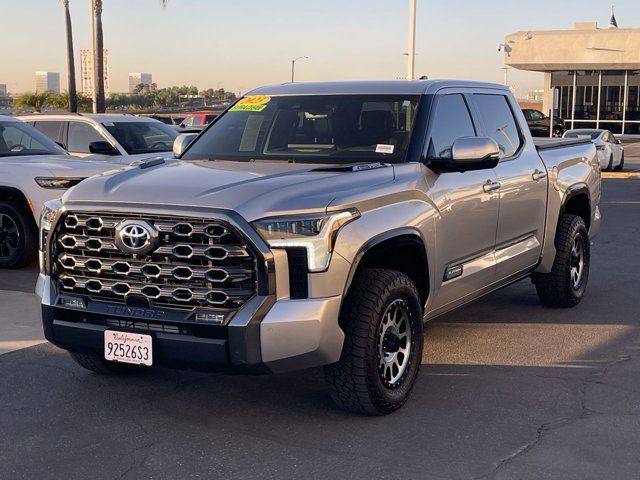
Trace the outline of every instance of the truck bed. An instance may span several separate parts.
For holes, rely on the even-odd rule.
[[[584,144],[591,143],[591,139],[575,139],[541,138],[534,138],[534,143],[538,151],[551,150],[551,149],[564,148],[572,146]]]

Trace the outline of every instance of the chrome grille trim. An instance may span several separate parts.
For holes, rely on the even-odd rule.
[[[52,257],[61,291],[86,295],[92,298],[123,303],[129,294],[147,298],[152,306],[183,309],[212,308],[237,309],[257,293],[257,263],[251,247],[244,240],[245,236],[229,223],[219,219],[187,218],[151,214],[145,215],[130,214],[69,212],[62,218],[52,243]],[[158,232],[159,243],[155,250],[145,255],[123,253],[117,246],[115,240],[116,227],[125,220],[139,220],[151,223]]]

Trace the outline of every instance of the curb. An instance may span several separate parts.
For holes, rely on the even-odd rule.
[[[636,171],[632,172],[602,172],[601,177],[605,179],[640,179],[640,171]]]

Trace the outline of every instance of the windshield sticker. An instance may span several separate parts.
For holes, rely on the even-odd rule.
[[[103,126],[107,127],[111,127],[115,126],[115,124],[111,122],[105,122],[104,121]]]
[[[394,145],[382,144],[377,144],[375,152],[378,153],[388,154],[392,154],[394,151]]]
[[[237,102],[234,106],[230,108],[230,111],[245,111],[260,112],[264,110],[271,99],[271,97],[262,95],[256,95],[254,96],[248,96],[243,98]]]

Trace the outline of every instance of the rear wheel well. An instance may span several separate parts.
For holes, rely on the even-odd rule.
[[[565,214],[570,214],[579,216],[583,219],[588,231],[590,227],[591,217],[591,207],[588,194],[584,193],[579,193],[570,197],[565,204],[562,213]]]
[[[424,244],[420,238],[414,235],[401,235],[380,242],[368,249],[358,264],[356,272],[352,279],[353,282],[363,269],[382,269],[399,271],[407,275],[414,283],[418,291],[422,305],[426,303],[429,291],[429,281],[427,256]]]

